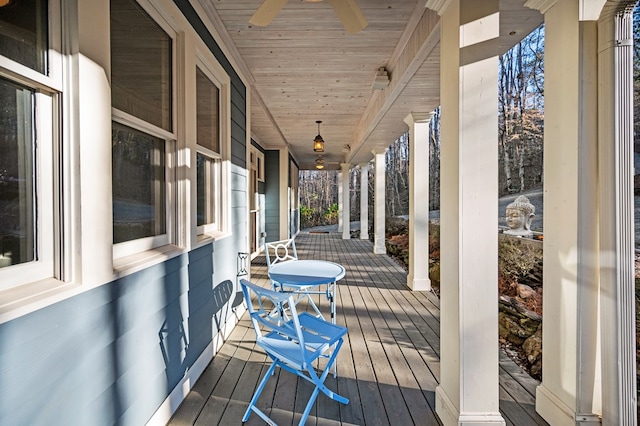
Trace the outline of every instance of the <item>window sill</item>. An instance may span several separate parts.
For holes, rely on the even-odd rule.
[[[173,245],[166,245],[154,249],[119,258],[113,259],[114,277],[116,279],[129,275],[182,254],[185,250]]]
[[[232,235],[231,232],[212,232],[210,233],[206,233],[197,235],[197,239],[195,247],[199,247],[206,244],[217,241],[221,240]]]
[[[4,323],[44,308],[96,287],[94,286],[87,286],[76,283],[64,282],[51,278],[19,286],[8,290],[0,291],[0,324]],[[113,276],[101,280],[101,285],[152,266],[178,256],[185,252],[182,248],[171,245],[166,245],[155,249],[113,260],[114,271]],[[198,237],[198,246],[232,235],[229,233],[217,233],[215,234],[205,234]]]
[[[0,292],[0,324],[7,322],[40,309],[58,302],[81,292],[81,286],[75,283],[67,283],[51,278],[24,285]]]

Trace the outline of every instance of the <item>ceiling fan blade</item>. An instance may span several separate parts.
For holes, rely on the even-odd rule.
[[[268,26],[275,17],[285,5],[289,0],[265,0],[249,20],[249,24],[250,23],[257,26]]]
[[[328,0],[329,3],[333,8],[336,14],[349,34],[354,34],[365,28],[369,24],[355,0]]]

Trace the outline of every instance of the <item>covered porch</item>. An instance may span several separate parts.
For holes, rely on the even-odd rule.
[[[344,406],[320,396],[313,409],[308,424],[368,424],[429,425],[442,424],[435,412],[435,392],[440,380],[440,313],[439,300],[433,293],[412,291],[406,286],[407,272],[388,256],[373,254],[372,242],[360,239],[343,239],[339,233],[313,233],[301,232],[296,239],[299,259],[325,259],[342,264],[346,269],[346,276],[338,283],[337,322],[348,327],[347,338],[338,358],[338,379],[328,378],[328,386],[350,399],[349,405]],[[255,335],[246,313],[213,360],[206,369],[171,420],[168,425],[184,425],[199,424],[216,425],[239,424],[258,382],[268,367],[266,356],[255,344]],[[499,374],[499,407],[506,424],[522,426],[547,424],[535,411],[535,393],[538,383],[501,352]],[[297,424],[311,389],[311,385],[285,372],[277,372],[277,380],[271,379],[258,405],[280,425]],[[269,285],[266,263],[263,256],[254,259],[251,266],[251,281],[264,286]],[[248,424],[261,424],[262,420],[252,414]],[[321,309],[328,306],[327,300],[319,300]]]

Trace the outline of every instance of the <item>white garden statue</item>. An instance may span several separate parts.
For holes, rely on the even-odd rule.
[[[533,217],[535,214],[535,206],[531,204],[528,198],[521,195],[506,207],[506,222],[509,229],[504,232],[505,234],[528,237],[532,236],[532,232],[530,228]]]

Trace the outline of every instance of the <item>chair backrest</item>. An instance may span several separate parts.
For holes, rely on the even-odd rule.
[[[240,283],[256,335],[256,343],[274,358],[282,361],[291,367],[301,370],[311,368],[314,360],[332,348],[336,356],[343,338],[347,331],[345,327],[330,323],[307,312],[297,313],[294,294],[273,291],[256,285],[242,278]],[[253,293],[255,300],[251,299]]]
[[[284,261],[297,260],[298,258],[294,238],[271,242],[265,242],[264,247],[265,255],[268,268],[277,263]]]
[[[300,347],[300,356],[304,359],[304,337],[295,306],[294,298],[292,293],[285,293],[273,291],[269,289],[261,287],[241,278],[240,283],[257,338],[257,341],[260,345],[260,340],[271,332],[275,332],[288,338],[292,343]],[[252,302],[251,296],[252,292],[255,296],[255,300]]]

